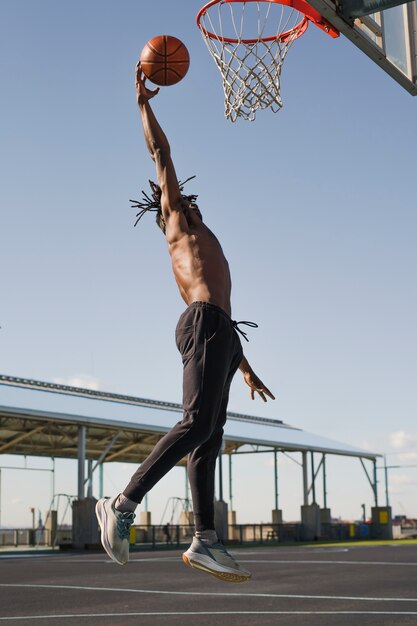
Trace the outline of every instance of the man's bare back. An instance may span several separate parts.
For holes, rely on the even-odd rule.
[[[219,242],[210,229],[203,223],[199,210],[192,206],[183,206],[182,210],[170,214],[166,222],[166,236],[169,252],[171,256],[173,273],[182,297],[188,306],[195,301],[208,302],[222,308],[230,317],[231,313],[230,297],[231,293],[231,282],[229,266]]]

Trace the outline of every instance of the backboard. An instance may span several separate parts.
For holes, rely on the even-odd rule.
[[[354,9],[349,16],[349,11],[343,4],[343,0],[308,0],[309,4],[315,9],[345,36],[349,39],[413,96],[417,94],[417,0],[356,18]],[[376,0],[368,0],[368,5],[374,7],[383,6],[383,2]],[[353,3],[349,3],[351,8]]]

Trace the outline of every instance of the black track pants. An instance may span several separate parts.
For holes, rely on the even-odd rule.
[[[193,302],[180,317],[176,331],[176,341],[183,360],[183,418],[157,444],[135,473],[123,494],[135,502],[141,502],[145,494],[173,467],[188,454],[188,473],[192,494],[196,530],[214,529],[214,498],[215,464],[221,446],[231,382],[243,356],[240,340],[229,316],[220,308],[210,303]]]

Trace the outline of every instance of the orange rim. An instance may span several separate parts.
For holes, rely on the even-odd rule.
[[[201,8],[197,15],[197,25],[202,32],[204,36],[217,40],[224,43],[245,44],[253,44],[259,41],[267,42],[277,40],[285,43],[287,39],[293,38],[297,38],[303,34],[308,26],[308,21],[312,21],[315,25],[323,30],[332,37],[339,37],[339,31],[335,28],[310,5],[304,0],[212,0]],[[211,7],[221,3],[227,4],[232,3],[261,2],[280,4],[292,7],[305,16],[291,29],[277,35],[253,39],[239,39],[220,36],[213,33],[202,26],[201,19]]]

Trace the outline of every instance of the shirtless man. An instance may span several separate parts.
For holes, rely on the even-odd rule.
[[[109,556],[118,564],[125,564],[129,557],[129,531],[135,517],[134,511],[145,495],[163,476],[183,458],[188,455],[187,469],[192,493],[195,528],[195,536],[191,546],[182,556],[186,564],[209,573],[223,580],[242,583],[252,576],[230,556],[218,539],[214,525],[214,499],[215,465],[221,445],[231,382],[236,370],[240,368],[253,400],[256,391],[264,401],[275,398],[253,371],[243,354],[236,323],[231,320],[231,281],[229,267],[217,238],[204,223],[198,207],[182,194],[171,158],[169,144],[148,102],[159,90],[148,90],[139,63],[136,69],[136,92],[146,143],[155,165],[160,193],[160,206],[157,213],[157,223],[165,234],[175,279],[187,309],[180,317],[176,330],[176,341],[183,360],[183,418],[159,442],[139,467],[122,493],[111,499],[98,500],[96,511],[101,529],[101,541]]]

